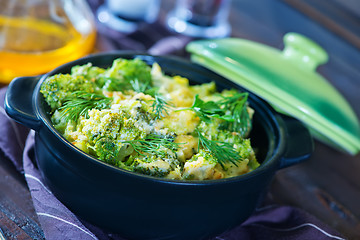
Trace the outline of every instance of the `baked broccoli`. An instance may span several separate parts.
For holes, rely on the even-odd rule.
[[[126,59],[116,59],[113,63],[112,67],[107,70],[103,78],[104,82],[103,89],[109,91],[122,91],[131,89],[137,92],[144,92],[152,87],[152,82],[151,69],[146,63],[139,59],[128,60]]]
[[[257,168],[260,164],[257,162],[254,150],[251,146],[251,142],[249,138],[243,138],[240,132],[232,132],[228,130],[221,129],[221,125],[222,119],[214,119],[211,123],[201,122],[198,127],[198,131],[202,132],[204,136],[214,142],[221,143],[229,144],[235,151],[239,153],[238,156],[241,156],[242,160],[231,166],[229,165],[223,165],[223,169],[226,170],[230,167],[236,166],[245,160],[251,170]]]
[[[72,92],[81,91],[91,93],[96,93],[97,89],[96,85],[91,80],[87,79],[83,76],[74,76],[67,74],[57,74],[49,77],[42,83],[40,91],[43,95],[45,100],[48,104],[50,106],[51,112],[54,112],[57,108],[61,107],[65,99],[71,96]]]
[[[94,81],[100,76],[104,73],[105,73],[106,69],[95,66],[94,66],[90,63],[88,63],[84,65],[79,65],[72,67],[71,71],[71,75],[74,76],[82,76],[86,78],[87,79]]]
[[[209,151],[204,149],[200,149],[200,151],[196,154],[192,156],[189,160],[185,162],[182,177],[187,180],[195,180],[193,179],[202,180],[206,180],[213,179],[222,178],[223,174],[220,173],[221,169],[218,167],[217,169],[217,160],[211,155]]]
[[[144,174],[158,177],[162,177],[174,179],[181,179],[181,168],[182,168],[180,163],[177,159],[175,153],[164,147],[158,149],[157,154],[147,154],[147,153],[130,156],[129,162],[134,172],[136,172]]]
[[[160,158],[155,157],[157,156],[142,157],[141,155],[139,156],[133,160],[132,167],[133,165],[133,171],[136,172],[152,176],[161,177],[165,177],[171,171],[171,167],[170,164]]]
[[[88,118],[83,117],[79,119],[77,126],[77,131],[67,137],[67,138],[72,139],[74,144],[84,151],[99,158],[101,160],[110,164],[117,166],[121,165],[121,162],[125,161],[127,156],[132,153],[133,149],[128,149],[128,144],[122,143],[126,140],[132,140],[144,137],[146,134],[139,124],[130,117],[129,113],[121,109],[105,109],[101,110],[93,109],[88,112]],[[86,145],[82,144],[85,140]]]
[[[119,153],[119,147],[120,146],[115,143],[114,139],[105,137],[101,138],[96,141],[94,146],[94,150],[99,159],[104,161],[105,162],[110,164],[116,166],[118,165],[116,160]]]
[[[232,177],[240,175],[248,172],[254,169],[259,165],[256,160],[253,152],[248,150],[246,141],[246,144],[240,146],[237,150],[239,151],[239,155],[242,156],[242,161],[237,162],[236,165],[230,162],[224,162],[223,161],[221,165],[218,160],[214,157],[210,151],[206,149],[202,149],[190,159],[186,161],[184,165],[182,178],[188,180],[203,180],[218,179]]]
[[[60,74],[47,78],[42,85],[40,90],[49,106],[49,114],[54,127],[69,141],[81,150],[110,165],[123,169],[153,176],[174,179],[200,180],[226,178],[240,175],[248,172],[259,166],[253,150],[247,137],[251,128],[251,122],[253,111],[247,104],[248,93],[241,93],[235,90],[225,90],[216,94],[215,82],[190,87],[188,79],[180,76],[168,76],[163,74],[159,65],[155,63],[152,67],[140,59],[116,59],[110,68],[103,68],[87,64],[73,67],[70,74]]]

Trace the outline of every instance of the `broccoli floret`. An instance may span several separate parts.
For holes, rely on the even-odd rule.
[[[133,171],[151,176],[164,177],[172,179],[181,179],[181,173],[182,163],[178,160],[175,152],[170,148],[175,146],[173,145],[169,146],[169,142],[164,141],[162,140],[172,138],[171,136],[162,136],[165,138],[158,138],[150,134],[145,138],[139,139],[131,142],[131,147],[135,150],[126,162],[126,165],[132,167]]]
[[[239,153],[244,158],[249,160],[248,165],[249,169],[252,170],[253,170],[260,166],[259,162],[257,160],[254,150],[251,146],[251,142],[249,138],[246,138],[248,139],[244,139],[240,144],[234,144],[234,147]]]
[[[155,155],[149,155],[145,157],[140,155],[138,157],[134,159],[132,164],[133,170],[133,171],[144,174],[152,176],[160,177],[164,177],[168,175],[172,170],[173,172],[175,168],[179,167],[178,165],[174,166],[171,166],[174,164],[171,164],[174,159],[163,159]]]
[[[106,73],[107,80],[104,84],[102,88],[108,91],[120,91],[127,90],[131,89],[137,92],[143,92],[148,89],[152,87],[151,69],[146,63],[139,59],[134,59],[130,60],[124,59],[116,59],[113,63],[112,67],[108,69]]]
[[[43,95],[46,101],[50,107],[52,112],[63,104],[64,100],[70,96],[74,91],[83,91],[87,92],[92,93],[96,92],[96,88],[95,84],[91,81],[87,79],[82,76],[72,76],[68,74],[57,74],[49,77],[42,83],[40,91]]]
[[[100,88],[100,89],[104,87],[105,84],[112,85],[111,87],[106,87],[103,89],[106,89],[110,91],[110,89],[113,89],[120,88],[120,86],[114,86],[115,82],[113,82],[114,80],[109,77],[105,76],[106,70],[106,69],[95,66],[94,65],[93,67],[91,63],[87,63],[89,64],[74,66],[71,70],[71,74],[74,76],[83,76],[88,79],[94,82],[95,82],[96,86]]]
[[[113,166],[123,169],[131,171],[133,171],[133,167],[125,161],[128,156],[128,154],[132,152],[132,149],[131,149],[125,144],[120,143],[113,139],[109,138],[104,138],[97,140],[95,146],[91,148],[92,151],[88,152],[91,154],[95,156],[100,160]]]
[[[220,124],[224,121],[220,119],[214,119],[209,123],[205,122],[201,122],[199,126],[198,127],[199,131],[207,138],[212,140],[215,141],[225,142],[233,145],[234,144],[240,144],[244,140],[243,139],[240,134],[236,132],[232,132],[226,129],[222,129]]]
[[[206,83],[199,85],[193,85],[188,87],[193,91],[194,94],[198,94],[200,99],[204,100],[205,101],[212,101],[216,100],[214,93],[216,92],[216,86],[215,82],[209,82],[211,83]]]
[[[71,75],[74,76],[84,76],[85,78],[93,81],[106,71],[106,69],[95,66],[91,66],[93,65],[90,63],[83,65],[79,65],[72,67],[71,71]]]
[[[104,161],[105,162],[116,166],[118,165],[116,161],[120,150],[119,145],[117,145],[113,139],[104,137],[104,138],[99,139],[96,143],[94,147],[94,149],[99,159]]]
[[[197,154],[196,154],[192,156],[193,157],[186,162],[185,162],[183,174],[183,178],[189,180],[203,180],[221,178],[222,176],[218,169],[217,171],[216,165],[217,167],[217,161],[207,150],[201,149],[200,150]]]
[[[70,122],[68,122],[64,119],[66,118],[62,118],[61,112],[57,110],[55,110],[55,111],[51,117],[51,120],[56,130],[63,134],[65,133],[65,129],[69,127],[70,124],[72,128],[73,130],[74,128],[73,126],[74,124]]]
[[[126,159],[134,150],[127,148],[129,145],[122,142],[144,137],[145,133],[139,129],[134,120],[130,118],[128,113],[120,109],[105,109],[101,110],[93,109],[88,112],[89,118],[82,117],[77,127],[77,135],[74,136],[75,144],[76,146],[77,142],[81,142],[86,138],[87,143],[85,152],[89,153],[94,156],[99,158],[99,159],[115,166],[121,166]]]
[[[234,145],[236,149],[242,157],[243,159],[235,164],[228,162],[223,163],[222,167],[218,162],[212,155],[208,150],[202,149],[190,159],[185,163],[182,178],[188,180],[201,180],[218,179],[237,176],[248,172],[258,167],[259,165],[257,162],[253,151],[248,148],[250,141],[246,141],[243,145],[238,146]]]
[[[243,159],[248,160],[248,166],[251,170],[255,169],[260,165],[257,160],[253,149],[251,146],[251,142],[250,138],[243,138],[240,133],[236,132],[232,132],[228,130],[221,129],[221,119],[216,119],[210,123],[202,122],[198,127],[199,131],[200,131],[208,138],[214,141],[224,142],[232,145],[235,151],[239,152],[239,154]]]

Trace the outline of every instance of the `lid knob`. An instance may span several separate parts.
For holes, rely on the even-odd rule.
[[[283,55],[287,58],[292,59],[296,61],[303,66],[312,71],[314,71],[318,66],[327,62],[328,60],[328,55],[324,49],[316,43],[310,39],[300,34],[296,33],[287,33],[284,37],[284,41],[285,47],[283,51]]]

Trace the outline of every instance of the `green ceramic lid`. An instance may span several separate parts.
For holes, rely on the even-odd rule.
[[[248,40],[232,38],[193,41],[186,46],[191,55],[192,60],[212,70],[258,95],[273,105],[275,109],[292,116],[304,122],[317,138],[352,154],[358,153],[360,149],[360,125],[356,115],[344,97],[325,79],[316,72],[317,66],[327,62],[329,56],[320,46],[311,40],[299,34],[289,33],[284,36],[285,47],[283,51]]]

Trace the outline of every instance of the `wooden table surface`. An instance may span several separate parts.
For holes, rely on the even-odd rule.
[[[360,119],[360,21],[360,5],[358,1],[346,0],[342,2],[335,0],[324,1],[318,0],[307,1],[289,0],[233,0],[230,16],[230,20],[232,27],[232,36],[253,40],[279,49],[283,48],[282,36],[288,32],[296,32],[306,35],[320,44],[328,53],[330,58],[328,63],[319,67],[318,72],[323,76],[343,94]],[[315,150],[310,159],[304,162],[278,171],[268,191],[268,199],[278,204],[296,206],[312,214],[342,234],[349,239],[360,239],[360,154],[353,156],[346,154],[315,140]],[[24,177],[15,170],[14,166],[0,152],[0,230],[7,239],[42,239],[43,235],[31,199]],[[163,0],[158,25],[163,24],[165,15],[173,6],[174,0]],[[97,43],[98,51],[106,50],[103,43],[104,39],[100,35]],[[134,40],[139,41],[144,37],[134,34]]]

